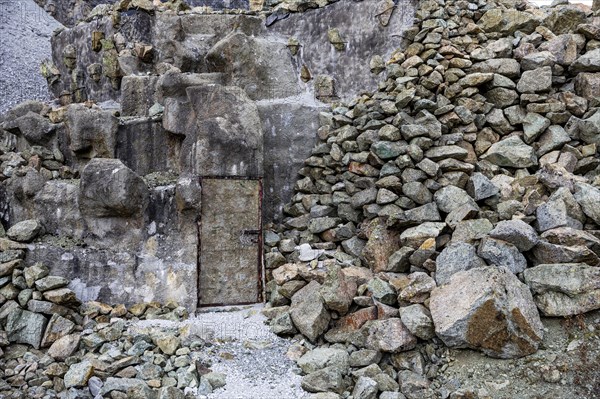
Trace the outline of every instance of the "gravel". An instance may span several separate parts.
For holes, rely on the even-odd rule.
[[[130,329],[154,327],[171,328],[181,331],[186,330],[210,343],[210,347],[204,349],[206,358],[213,364],[209,367],[214,371],[225,373],[227,377],[227,384],[206,397],[210,399],[256,399],[307,398],[308,394],[301,389],[299,370],[294,362],[287,357],[286,353],[291,341],[279,337],[273,334],[265,323],[266,319],[261,313],[263,305],[252,305],[254,306],[217,308],[202,312],[182,322],[175,322],[156,320],[147,320],[136,322]]]
[[[50,38],[53,31],[63,26],[52,18],[32,0],[0,0],[0,115],[14,106],[26,100],[49,100],[50,96],[45,79],[41,76],[40,65],[43,60],[51,58]]]

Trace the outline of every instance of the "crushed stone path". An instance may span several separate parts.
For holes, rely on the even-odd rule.
[[[285,355],[291,341],[279,337],[272,333],[265,322],[266,318],[261,314],[262,304],[249,306],[212,308],[204,310],[184,321],[177,322],[158,320],[146,320],[137,322],[135,326],[142,328],[157,326],[169,328],[188,329],[209,343],[203,350],[206,359],[213,363],[210,367],[213,371],[225,373],[227,377],[227,383],[225,387],[216,390],[207,396],[198,396],[199,398],[214,399],[269,399],[306,398],[310,395],[302,390],[296,364]]]

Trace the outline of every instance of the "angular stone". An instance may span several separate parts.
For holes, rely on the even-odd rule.
[[[84,362],[72,364],[64,377],[65,388],[78,387],[82,387],[87,386],[87,382],[93,374],[94,368],[90,361],[82,361]]]
[[[515,274],[522,272],[527,266],[527,261],[516,246],[505,241],[499,240],[492,238],[486,237],[480,243],[478,251],[478,255],[485,259],[490,266],[499,266],[504,267]]]
[[[399,292],[398,300],[413,303],[424,303],[428,298],[430,293],[436,286],[436,281],[427,274],[423,272],[414,272],[405,277],[394,280],[394,284]]]
[[[408,272],[410,269],[410,264],[409,259],[414,250],[412,247],[404,246],[395,252],[389,257],[388,266],[386,271],[397,272]]]
[[[526,145],[518,136],[511,136],[492,145],[482,158],[496,165],[505,167],[520,168],[525,168],[539,164],[534,150],[531,146]]]
[[[411,333],[417,337],[424,340],[429,340],[435,336],[435,332],[433,322],[429,310],[424,306],[420,304],[416,304],[405,307],[401,307],[399,310],[401,320]]]
[[[467,205],[475,208],[479,208],[472,197],[464,190],[455,186],[450,185],[437,190],[434,196],[435,201],[438,207],[442,212],[449,213],[463,206]]]
[[[80,334],[72,334],[60,338],[52,344],[48,350],[48,355],[58,361],[62,361],[71,356],[77,349],[79,345],[80,339]]]
[[[24,269],[24,275],[27,286],[31,288],[34,286],[35,281],[47,276],[49,273],[49,269],[40,263],[37,263],[33,265]]]
[[[65,287],[69,284],[69,280],[63,277],[55,276],[48,276],[35,281],[35,286],[38,290],[42,292],[46,291]]]
[[[349,367],[349,356],[346,350],[330,348],[316,348],[308,352],[299,359],[297,363],[304,373],[308,374],[331,366],[336,367],[343,371],[347,371]]]
[[[449,158],[462,160],[466,159],[468,155],[468,151],[456,145],[446,145],[448,146],[433,147],[425,152],[424,156],[435,162],[445,159]]]
[[[582,183],[575,183],[575,188],[574,197],[580,206],[584,214],[592,219],[595,223],[600,225],[600,190],[588,184]]]
[[[517,86],[517,90],[521,93],[531,93],[546,92],[550,90],[552,86],[552,68],[548,66],[543,67],[528,71],[523,72]]]
[[[487,219],[475,219],[471,220],[465,220],[457,224],[452,235],[452,242],[458,242],[462,241],[466,242],[470,242],[481,239],[487,235],[494,227],[491,222]]]
[[[521,251],[527,251],[531,249],[539,242],[539,238],[534,228],[523,221],[515,218],[514,220],[500,221],[489,234],[492,238],[503,240],[512,244],[517,247]]]
[[[575,82],[575,93],[579,96],[591,101],[600,95],[600,73],[579,73],[574,80]]]
[[[473,245],[463,242],[452,242],[446,246],[442,252],[436,257],[436,270],[435,279],[438,285],[441,285],[447,283],[452,275],[460,271],[465,271],[473,268],[486,266],[485,262],[477,255],[476,249]]]
[[[368,330],[369,334],[367,338],[367,348],[383,352],[395,353],[410,350],[416,346],[417,340],[402,322],[399,318],[392,318],[385,320],[378,320],[370,322]]]
[[[390,306],[396,304],[397,300],[397,294],[394,288],[388,283],[378,278],[375,278],[368,282],[367,288],[371,294],[372,298],[382,303]]]
[[[524,141],[529,144],[530,144],[538,138],[551,124],[550,120],[536,113],[530,112],[526,114],[524,121],[523,119]]]
[[[342,271],[341,267],[335,265],[329,267],[325,280],[320,289],[320,294],[326,307],[331,310],[335,311],[342,315],[347,313],[353,299],[356,294],[357,286],[356,281],[347,277]]]
[[[430,191],[426,188],[424,184],[420,182],[408,182],[402,186],[402,191],[404,195],[405,195],[419,205],[423,205],[431,202],[433,197]]]
[[[567,188],[560,188],[551,195],[546,203],[539,206],[536,210],[536,214],[538,229],[541,232],[558,227],[563,227],[563,226],[581,229],[583,226],[584,215],[580,207],[575,198]]]
[[[43,232],[43,226],[39,220],[32,219],[22,221],[11,226],[6,233],[8,237],[12,240],[19,242],[30,242],[40,234]]]
[[[22,260],[18,259],[16,260],[15,260],[0,264],[0,277],[11,276],[14,270],[22,265]]]
[[[543,314],[547,316],[570,316],[580,314],[600,308],[600,268],[578,263],[566,263],[562,264],[544,264],[527,269],[523,275],[526,283],[533,292],[536,304]]]
[[[466,190],[469,195],[476,201],[480,201],[480,200],[495,196],[499,193],[499,190],[486,176],[479,172],[477,172],[472,174],[467,185]]]
[[[56,314],[54,314],[50,319],[44,333],[41,343],[41,347],[47,347],[59,339],[73,332],[75,325],[73,322],[67,319]]]
[[[330,320],[330,316],[324,305],[319,293],[320,289],[320,284],[315,281],[312,281],[293,295],[290,307],[290,315],[294,324],[299,331],[311,341],[315,342],[317,338],[327,330]]]
[[[43,292],[44,299],[56,304],[61,305],[78,304],[79,302],[74,292],[67,288],[61,288],[59,289],[55,289]]]
[[[378,383],[371,378],[362,376],[357,380],[352,393],[352,397],[355,399],[376,399],[378,391]]]
[[[586,263],[592,266],[598,266],[600,263],[600,257],[585,245],[576,245],[570,246],[554,244],[541,240],[532,250],[529,257],[534,266],[542,264],[559,263]]]
[[[569,71],[575,74],[582,72],[600,72],[600,48],[588,51],[576,59],[569,67]]]
[[[536,352],[543,335],[543,327],[531,294],[527,286],[520,282],[516,276],[508,271],[494,267],[484,267],[456,273],[448,284],[438,287],[431,293],[430,308],[437,336],[449,347],[467,347],[482,351],[489,356],[503,358],[512,358],[524,356]]]
[[[87,164],[82,173],[81,178],[78,203],[81,211],[84,216],[99,218],[106,217],[130,217],[140,215],[147,205],[149,196],[148,188],[142,178],[126,166],[120,160],[112,159],[93,159]]]
[[[374,219],[367,227],[368,240],[362,252],[362,255],[370,269],[375,273],[387,270],[388,267],[389,257],[398,250],[400,246],[399,243],[398,233],[389,229],[378,219]]]
[[[8,315],[6,321],[6,330],[10,341],[18,343],[28,344],[37,349],[40,349],[41,340],[47,324],[47,320],[43,315],[24,310],[15,307]]]
[[[400,236],[400,241],[403,246],[408,246],[413,248],[417,248],[421,246],[427,239],[431,238],[435,238],[439,236],[444,228],[446,227],[446,223],[432,222],[425,222],[416,227],[410,228],[405,230]]]
[[[313,393],[333,391],[333,392],[342,393],[345,388],[342,371],[336,367],[326,367],[326,368],[316,371],[307,375],[302,378],[301,385],[304,390]]]

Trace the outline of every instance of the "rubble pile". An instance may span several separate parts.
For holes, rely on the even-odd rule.
[[[382,75],[379,90],[320,114],[319,142],[300,171],[292,201],[284,209],[288,218],[265,237],[271,308],[267,311],[274,332],[284,335],[302,334],[315,348],[298,360],[305,374],[302,387],[311,392],[329,392],[315,397],[392,398],[422,398],[434,395],[427,372],[444,366],[436,347],[472,348],[498,358],[517,358],[537,352],[544,333],[540,316],[571,316],[600,308],[600,231],[600,199],[599,158],[600,32],[598,18],[587,6],[558,3],[541,9],[523,2],[420,1],[413,28],[406,33],[411,44],[393,54],[387,62],[375,55],[371,60],[371,71]],[[413,348],[430,348],[425,357]]]

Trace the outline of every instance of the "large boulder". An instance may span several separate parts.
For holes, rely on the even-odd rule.
[[[70,139],[70,148],[78,157],[88,159],[99,157],[113,157],[115,153],[118,125],[118,120],[111,111],[94,108],[89,108],[81,104],[73,104],[68,107],[66,114],[65,123]]]
[[[312,281],[293,295],[290,308],[290,315],[296,328],[311,341],[315,342],[319,336],[325,332],[329,326],[330,316],[319,293],[321,286],[317,281]]]
[[[526,283],[534,294],[535,303],[543,314],[547,316],[569,316],[583,313],[600,308],[600,268],[581,263],[568,263],[564,264],[544,264],[525,270],[523,274]]]
[[[534,148],[526,144],[517,136],[511,136],[492,145],[482,158],[496,165],[504,167],[521,168],[526,168],[532,166],[539,164],[538,163]]]
[[[143,179],[117,159],[93,159],[87,164],[82,173],[79,194],[79,206],[81,213],[85,216],[100,218],[105,217],[130,217],[139,216],[146,208],[149,196],[148,189]]]
[[[39,349],[41,344],[42,339],[47,323],[47,319],[43,315],[25,310],[23,310],[17,307],[8,314],[6,321],[6,330],[8,334],[8,338],[12,342],[27,344],[32,345],[34,348]]]
[[[537,350],[543,336],[543,326],[529,289],[516,276],[506,269],[494,267],[483,267],[455,273],[448,283],[433,290],[430,299],[430,309],[436,333],[447,346],[454,347],[466,347],[479,350],[492,357],[505,358],[512,358],[524,356],[533,353]]]

